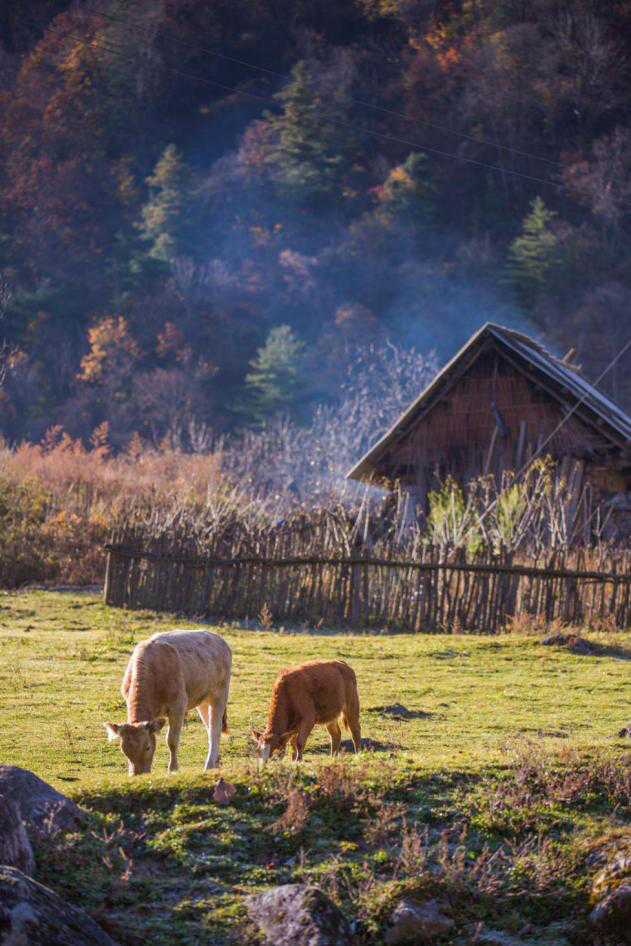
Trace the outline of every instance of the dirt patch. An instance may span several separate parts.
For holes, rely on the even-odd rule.
[[[575,654],[593,656],[606,656],[618,659],[631,659],[631,651],[623,647],[614,645],[607,645],[588,640],[576,634],[557,634],[548,635],[541,640],[542,645],[564,647]]]
[[[398,703],[375,707],[371,707],[368,711],[378,713],[383,716],[400,721],[418,719],[428,719],[434,717],[433,713],[422,710],[413,710],[408,708],[402,704]]]

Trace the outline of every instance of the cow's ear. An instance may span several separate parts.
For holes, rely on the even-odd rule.
[[[261,732],[254,729],[251,729],[250,734],[252,739],[256,742],[260,740],[262,734]]]
[[[166,722],[165,718],[158,718],[145,723],[145,728],[150,732],[157,733],[162,729]]]
[[[114,741],[120,739],[120,725],[108,722],[104,722],[103,725],[107,733],[108,741]]]

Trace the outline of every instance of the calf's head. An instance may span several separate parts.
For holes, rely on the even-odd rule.
[[[291,735],[291,731],[281,735],[270,733],[263,733],[253,729],[251,732],[251,736],[255,743],[256,747],[256,752],[259,762],[264,763],[272,756],[276,753],[280,758],[284,755],[287,743]]]
[[[150,772],[156,746],[156,733],[160,731],[165,723],[165,719],[156,719],[144,722],[119,724],[109,723],[104,724],[108,737],[112,741],[119,741],[122,751],[128,760],[128,770],[130,775],[137,775]]]

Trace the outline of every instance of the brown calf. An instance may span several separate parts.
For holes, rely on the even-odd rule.
[[[264,762],[275,753],[283,756],[287,743],[291,743],[294,761],[300,760],[309,735],[315,724],[325,724],[331,736],[331,755],[339,753],[341,741],[340,718],[345,727],[351,731],[355,752],[360,751],[361,737],[359,718],[359,700],[355,673],[349,665],[339,660],[327,661],[317,660],[281,671],[274,685],[266,729],[263,733],[252,730],[252,735],[257,744],[257,753],[260,760]]]

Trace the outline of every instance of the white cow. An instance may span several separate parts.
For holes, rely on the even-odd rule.
[[[191,709],[196,708],[208,733],[209,749],[204,768],[209,769],[218,766],[221,732],[227,732],[227,708],[231,671],[231,649],[218,634],[200,630],[176,630],[156,635],[138,644],[131,655],[123,680],[122,693],[127,705],[127,723],[104,723],[110,740],[120,740],[122,750],[128,760],[129,775],[150,773],[156,746],[156,735],[168,720],[167,743],[170,755],[168,767],[170,773],[178,770],[177,752],[185,714]]]

